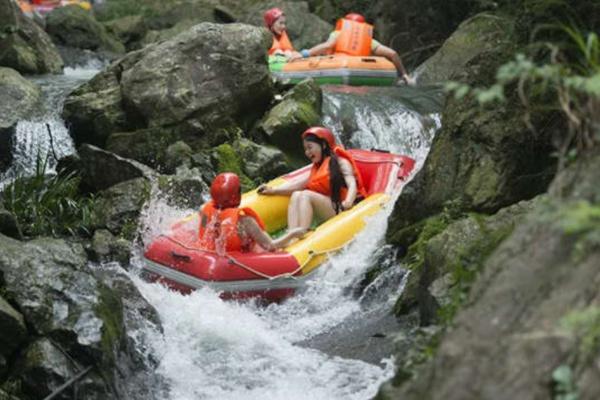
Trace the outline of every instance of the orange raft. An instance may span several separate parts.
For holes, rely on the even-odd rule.
[[[277,301],[291,295],[311,278],[319,267],[323,266],[328,256],[351,242],[355,235],[362,231],[367,224],[370,217],[380,211],[404,185],[414,166],[414,160],[408,157],[379,151],[349,150],[361,174],[368,196],[352,208],[339,214],[323,223],[300,240],[280,251],[244,252],[235,251],[222,254],[204,249],[199,245],[198,230],[198,213],[194,214],[174,225],[171,230],[156,237],[147,248],[144,255],[144,270],[151,280],[162,282],[171,288],[185,293],[197,288],[208,287],[221,293],[223,298],[240,298],[258,296],[268,301]],[[263,196],[254,190],[243,195],[242,206],[252,208],[264,221],[267,231],[272,234],[286,227],[289,196]],[[291,181],[306,178],[310,171],[310,165],[276,179],[268,184],[275,186]]]
[[[319,84],[342,84],[360,86],[386,86],[393,85],[397,79],[397,72],[394,64],[385,58],[373,56],[352,56],[344,54],[333,54],[324,56],[310,57],[289,62],[285,57],[273,56],[269,57],[269,67],[272,75],[281,82],[297,83],[307,78],[312,78]]]

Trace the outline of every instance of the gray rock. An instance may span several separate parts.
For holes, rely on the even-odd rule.
[[[555,179],[550,196],[538,203],[526,217],[521,219],[511,235],[485,260],[481,274],[476,279],[467,299],[468,306],[460,310],[453,320],[452,327],[441,339],[434,357],[422,368],[414,379],[399,387],[389,385],[380,399],[400,398],[405,399],[513,399],[517,398],[544,399],[551,396],[552,373],[560,366],[569,366],[574,372],[572,382],[584,398],[596,398],[598,385],[590,378],[597,375],[597,345],[581,345],[598,339],[589,329],[597,329],[600,312],[600,295],[597,289],[600,276],[599,228],[598,224],[580,216],[600,208],[600,190],[597,184],[600,170],[600,153],[594,151],[581,158]]]
[[[85,367],[77,364],[62,349],[46,338],[41,338],[30,344],[15,366],[14,375],[19,377],[21,381],[21,389],[24,394],[36,398],[46,398]],[[111,392],[97,376],[91,379],[87,379],[76,384],[79,395],[85,398],[97,399],[102,396],[110,397]]]
[[[284,151],[291,161],[299,165],[306,163],[300,134],[310,126],[318,125],[321,118],[322,90],[312,80],[308,79],[300,83],[283,96],[282,100],[267,113],[258,125],[258,131],[267,137],[268,141]]]
[[[110,149],[119,154],[139,160],[153,156],[155,162],[148,165],[158,166],[164,160],[165,148],[181,139],[196,150],[219,144],[234,137],[250,127],[263,115],[272,97],[272,85],[264,54],[269,38],[264,30],[241,24],[219,25],[205,23],[196,26],[170,40],[129,54],[77,90],[66,100],[63,116],[71,125],[71,132],[77,144],[85,142],[104,147],[110,135]],[[161,152],[148,152],[141,150],[153,147],[163,147]]]
[[[146,122],[149,127],[170,125],[184,123],[188,126],[207,133],[220,127],[227,128],[252,114],[262,111],[271,97],[270,79],[261,50],[268,38],[262,30],[239,24],[219,25],[205,23],[196,26],[169,41],[162,43],[144,54],[143,58],[131,68],[123,72],[121,85],[124,99]]]
[[[48,14],[46,18],[46,30],[56,44],[64,46],[93,50],[101,50],[118,53],[125,53],[124,45],[118,41],[107,32],[103,25],[96,21],[92,13],[76,5],[68,5],[70,6],[57,7]]]
[[[126,276],[120,273],[119,278],[109,279],[111,274],[117,274],[101,266],[99,271],[91,268],[87,263],[86,253],[81,245],[57,239],[40,238],[24,244],[0,235],[0,271],[4,276],[4,292],[18,307],[32,333],[40,338],[29,346],[11,369],[11,378],[22,380],[24,392],[36,398],[48,394],[85,367],[92,365],[96,366],[78,385],[78,391],[82,398],[98,399],[113,398],[133,398],[130,393],[146,393],[145,398],[164,398],[164,393],[151,393],[139,377],[143,376],[147,378],[156,367],[147,360],[143,348],[138,348],[134,342],[135,327],[142,328],[148,319],[148,327],[160,331],[159,323],[153,311]],[[146,317],[133,321],[129,319],[141,314]],[[149,377],[152,383],[160,379]]]
[[[80,163],[83,174],[83,183],[97,191],[106,189],[119,183],[137,178],[143,178],[150,179],[157,175],[152,169],[134,160],[129,160],[91,145],[81,145],[78,151],[80,158]]]
[[[556,159],[552,157],[554,128],[546,128],[548,118],[553,118],[551,114],[540,113],[531,123],[535,126],[546,127],[532,132],[523,121],[524,110],[516,96],[492,108],[481,108],[474,99],[448,99],[443,112],[442,127],[435,137],[424,165],[397,201],[388,228],[388,239],[395,243],[403,243],[402,231],[418,221],[446,209],[454,213],[474,211],[489,214],[522,200],[530,199],[545,191],[555,172]],[[492,25],[495,38],[493,47],[476,40],[470,42],[465,40],[465,46],[473,45],[472,53],[477,54],[461,72],[461,80],[474,86],[489,85],[494,82],[497,68],[513,57],[514,46],[510,40],[511,30],[499,27],[499,17],[482,16],[474,19],[473,23],[460,26],[473,36],[472,24]],[[507,19],[502,26],[510,26],[514,23]]]
[[[290,171],[291,167],[287,162],[284,153],[278,149],[267,145],[260,145],[249,140],[242,138],[234,143],[233,147],[240,156],[243,161],[243,168],[247,175],[252,179],[263,181],[263,182],[281,175]]]
[[[14,69],[8,68],[0,67],[0,130],[13,126],[17,122],[30,114],[37,105],[40,99],[40,90],[38,86],[24,78]]]
[[[99,229],[94,232],[92,240],[90,253],[90,258],[94,261],[101,263],[113,262],[117,262],[126,267],[129,263],[132,246],[130,242],[122,238],[118,238],[113,235],[107,229]]]
[[[12,238],[20,240],[24,238],[20,228],[15,216],[4,208],[0,201],[0,234],[3,234]]]
[[[190,164],[190,158],[193,151],[191,147],[181,140],[170,145],[167,149],[165,153],[165,159],[164,166],[165,172],[170,173],[174,173],[178,166],[184,165],[189,166]]]
[[[97,208],[99,215],[99,225],[108,229],[112,234],[117,235],[126,239],[132,240],[137,232],[138,220],[142,209],[144,205],[149,198],[150,192],[150,182],[144,178],[138,178],[117,184],[99,193]]]
[[[23,316],[10,305],[5,299],[0,296],[0,354],[6,357],[10,356],[13,351],[26,339],[27,331]]]
[[[62,73],[63,62],[56,48],[47,34],[31,19],[24,16],[15,2],[11,0],[0,0],[0,65],[12,68],[22,73],[29,74]]]
[[[198,169],[181,166],[177,170],[175,175],[164,175],[159,178],[158,183],[158,188],[169,205],[184,209],[199,209],[201,205],[205,202],[208,191],[208,185],[202,180],[202,175]]]
[[[465,70],[468,65],[479,58],[494,51],[498,47],[513,46],[506,35],[507,30],[512,25],[513,21],[491,14],[479,14],[463,22],[458,28],[445,42],[439,50],[420,67],[419,84],[441,83],[451,80],[461,80],[465,75]]]
[[[109,21],[105,25],[109,31],[119,39],[125,46],[127,50],[135,50],[141,47],[141,41],[145,36],[148,30],[145,20],[142,16],[137,15],[135,16],[128,16]]]
[[[0,67],[0,173],[4,170],[11,164],[12,160],[13,135],[14,135],[16,123],[31,113],[39,102],[40,96],[40,89],[36,85],[25,79],[16,71],[10,68]]]

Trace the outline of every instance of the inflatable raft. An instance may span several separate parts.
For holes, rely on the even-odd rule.
[[[310,57],[288,62],[285,57],[277,56],[269,56],[269,67],[272,75],[281,82],[297,83],[306,78],[312,78],[319,84],[342,84],[358,86],[386,86],[393,85],[397,79],[397,72],[394,64],[382,57],[368,56],[353,56],[342,54],[335,54],[324,56]]]
[[[379,151],[349,150],[356,162],[369,196],[350,209],[325,222],[299,240],[281,251],[254,253],[231,252],[224,254],[203,250],[198,244],[198,213],[174,224],[170,231],[155,238],[145,251],[144,270],[153,281],[159,281],[174,289],[186,293],[201,287],[209,287],[221,293],[222,298],[240,298],[260,296],[269,301],[277,301],[289,296],[302,286],[324,262],[330,254],[336,252],[351,241],[355,235],[364,228],[368,217],[378,212],[402,186],[414,167],[414,160],[408,157]],[[243,195],[241,206],[250,207],[261,216],[270,234],[286,228],[289,196],[261,196],[254,190]],[[275,187],[287,181],[306,178],[310,171],[310,165],[271,181],[269,185]]]
[[[19,0],[18,2],[22,12],[26,15],[30,17],[35,13],[43,15],[48,13],[54,9],[60,7],[70,5],[77,5],[81,7],[86,10],[91,10],[92,6],[89,1],[81,0],[36,0],[32,1],[26,0]]]

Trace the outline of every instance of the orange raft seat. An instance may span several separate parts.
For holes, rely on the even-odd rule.
[[[243,298],[259,296],[268,301],[279,301],[293,294],[314,276],[315,271],[324,264],[329,255],[337,251],[350,242],[366,225],[368,217],[377,213],[400,191],[414,167],[414,160],[408,157],[379,151],[349,150],[355,161],[367,191],[367,197],[349,210],[345,211],[326,221],[300,240],[279,251],[269,252],[236,252],[220,253],[204,249],[199,245],[198,228],[198,212],[174,224],[169,231],[157,236],[145,250],[143,270],[151,280],[160,282],[175,290],[185,293],[207,286],[220,293],[222,298]],[[264,222],[266,230],[272,234],[286,228],[289,196],[262,196],[254,190],[243,195],[241,206],[252,208]],[[275,187],[289,181],[305,179],[310,172],[310,165],[271,181],[269,185]]]
[[[278,80],[295,84],[307,78],[312,78],[319,84],[342,84],[360,86],[386,86],[393,85],[397,79],[397,71],[393,63],[383,57],[369,56],[354,56],[340,53],[331,55],[310,57],[289,62],[283,56],[269,56],[269,67],[272,75]]]

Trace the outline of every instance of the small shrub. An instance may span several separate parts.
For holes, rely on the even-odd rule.
[[[23,234],[28,237],[47,235],[55,236],[66,235],[90,234],[90,230],[94,223],[95,219],[94,207],[95,201],[94,197],[81,196],[79,192],[79,184],[80,178],[73,172],[67,173],[63,172],[52,176],[46,174],[47,168],[47,160],[38,159],[35,174],[30,177],[20,177],[7,186],[3,194],[4,207],[15,216]]]

